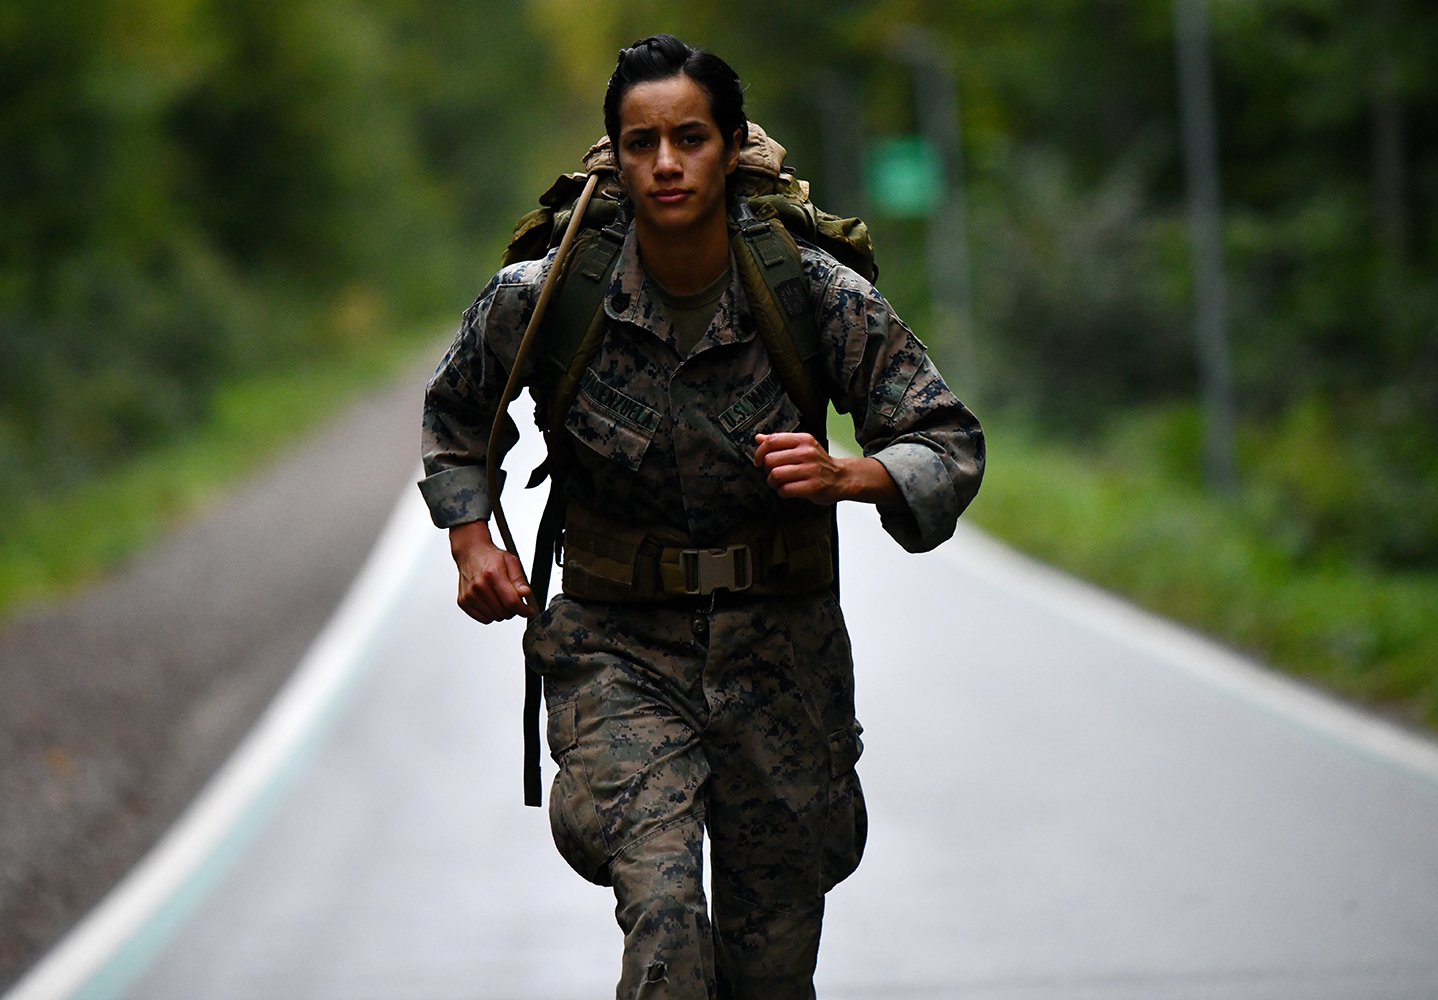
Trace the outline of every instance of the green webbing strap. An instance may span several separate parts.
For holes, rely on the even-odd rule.
[[[818,379],[819,331],[802,268],[799,248],[785,228],[777,221],[758,221],[743,205],[731,243],[739,276],[764,344],[783,387],[799,409],[805,428],[822,442],[826,442],[828,395]]]
[[[802,268],[799,247],[778,220],[759,220],[741,203],[738,224],[731,240],[739,275],[764,344],[782,384],[799,409],[806,429],[826,443],[828,395],[818,379],[819,331]],[[628,220],[623,215],[601,230],[586,230],[577,239],[545,329],[547,368],[551,386],[540,408],[545,430],[559,428],[575,397],[584,372],[601,342],[608,319],[603,304],[623,244]]]
[[[739,272],[766,347],[783,386],[800,411],[804,427],[827,448],[827,422],[829,395],[819,380],[820,333],[802,270],[799,248],[774,211],[765,211],[768,218],[760,222],[746,204],[740,206],[738,231],[731,240]],[[832,590],[836,599],[839,593],[839,558],[837,504],[830,513]]]
[[[568,505],[564,538],[564,593],[580,599],[625,602],[647,602],[671,600],[694,594],[695,581],[685,563],[689,558],[733,547],[747,550],[748,581],[736,590],[756,597],[804,594],[822,588],[832,583],[831,542],[832,527],[829,516],[818,508],[799,520],[776,522],[768,518],[746,520],[709,546],[695,547],[685,534],[675,529],[638,527],[600,515],[577,504]]]
[[[577,393],[581,378],[590,360],[597,351],[607,324],[604,301],[625,237],[626,220],[621,218],[600,230],[587,230],[578,237],[544,333],[545,343],[547,400],[542,400],[538,413],[545,431],[560,428]]]

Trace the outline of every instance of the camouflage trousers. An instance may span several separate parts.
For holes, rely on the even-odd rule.
[[[827,593],[739,602],[709,610],[581,602],[561,596],[530,623],[525,636],[526,662],[544,676],[549,748],[559,768],[548,803],[553,834],[560,853],[585,879],[614,888],[625,949],[617,997],[770,1000],[811,998],[826,891],[858,867],[868,824],[855,766],[863,747],[853,705],[853,670],[848,637],[836,599]],[[709,835],[712,916],[703,886],[703,837]]]

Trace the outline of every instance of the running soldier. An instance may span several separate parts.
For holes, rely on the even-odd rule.
[[[426,390],[421,489],[437,525],[448,529],[459,576],[459,606],[481,623],[526,615],[525,664],[543,677],[549,749],[559,768],[548,800],[554,837],[561,854],[585,879],[613,887],[624,941],[619,998],[812,998],[825,893],[859,864],[868,824],[855,765],[862,752],[848,637],[835,594],[832,505],[844,500],[874,504],[886,530],[909,551],[926,551],[945,541],[978,488],[984,465],[983,431],[936,371],[921,344],[869,282],[821,250],[801,246],[802,287],[819,328],[818,378],[839,411],[851,415],[864,457],[836,457],[803,423],[764,344],[730,246],[736,200],[726,191],[749,131],[740,80],[724,60],[661,35],[621,51],[604,100],[605,125],[627,199],[628,225],[605,296],[603,338],[554,437],[565,442],[557,485],[566,501],[562,593],[536,614],[521,563],[490,536],[484,462],[500,399],[554,254],[502,269],[464,316],[458,335]],[[713,901],[704,898],[702,845],[708,830]],[[512,446],[518,430],[504,417],[501,445]],[[538,361],[519,374],[534,382]]]

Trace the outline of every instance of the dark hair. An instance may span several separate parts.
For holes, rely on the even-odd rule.
[[[605,128],[617,156],[619,148],[620,106],[623,96],[636,84],[686,75],[707,93],[712,114],[727,147],[737,129],[741,146],[747,136],[748,122],[744,109],[743,87],[736,72],[720,57],[693,47],[671,35],[655,35],[637,42],[619,52],[615,69],[608,82],[604,102],[604,118]]]

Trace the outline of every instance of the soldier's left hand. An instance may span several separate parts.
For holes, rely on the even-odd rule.
[[[896,486],[884,466],[873,458],[835,458],[813,435],[803,432],[787,432],[774,434],[758,434],[755,466],[766,473],[768,485],[782,497],[807,499],[817,504],[832,504],[842,500],[859,500],[874,503],[896,504],[902,502]]]
[[[755,457],[755,466],[766,472],[767,482],[781,497],[807,499],[818,504],[831,504],[845,498],[841,489],[844,478],[844,470],[840,460],[833,457],[813,435],[800,432],[755,435],[758,445]]]

